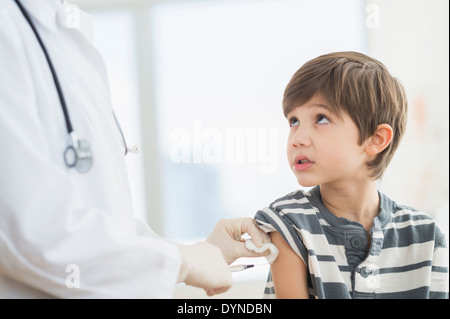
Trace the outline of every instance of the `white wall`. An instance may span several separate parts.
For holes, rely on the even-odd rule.
[[[369,0],[368,4],[373,4],[378,8],[379,20],[378,28],[369,28],[369,54],[384,63],[394,76],[398,77],[405,86],[409,104],[409,113],[406,134],[380,185],[382,190],[398,202],[423,210],[440,220],[443,227],[448,231],[449,167],[449,29],[449,0]]]

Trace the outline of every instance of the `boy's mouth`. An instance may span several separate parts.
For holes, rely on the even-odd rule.
[[[297,164],[313,163],[313,161],[312,161],[307,157],[303,155],[299,155],[295,157],[295,159],[294,163]]]
[[[295,159],[293,167],[295,171],[303,171],[308,169],[314,165],[314,162],[309,159],[305,156],[301,155],[302,156],[297,156]]]

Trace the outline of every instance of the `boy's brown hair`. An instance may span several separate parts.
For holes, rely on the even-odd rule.
[[[393,130],[393,137],[389,146],[384,150],[372,161],[366,164],[372,171],[372,177],[377,179],[382,176],[400,142],[406,128],[407,108],[407,101],[405,91],[399,80],[393,77],[382,63],[366,55],[356,52],[337,52],[320,56],[307,62],[295,73],[285,89],[283,100],[283,111],[286,118],[291,110],[309,101],[314,95],[319,94],[324,97],[333,111],[338,115],[345,111],[352,119],[359,130],[359,145],[374,134],[378,125],[384,123],[389,124]]]

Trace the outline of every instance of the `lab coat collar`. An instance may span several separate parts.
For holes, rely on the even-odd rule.
[[[35,21],[43,26],[48,29],[54,32],[57,32],[56,16],[57,14],[57,5],[62,6],[61,0],[43,0],[39,1],[33,0],[20,0],[23,5],[29,14],[29,15],[33,17]]]
[[[77,5],[70,4],[65,0],[42,0],[38,1],[34,0],[20,0],[25,7],[30,15],[34,17],[41,25],[55,33],[57,33],[59,28],[67,28],[76,30],[80,32],[91,42],[93,42],[94,34],[94,25],[92,17],[80,10]]]

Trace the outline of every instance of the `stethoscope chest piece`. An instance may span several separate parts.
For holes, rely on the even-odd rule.
[[[71,168],[75,168],[78,172],[83,173],[87,172],[91,168],[93,160],[92,159],[92,153],[89,144],[86,140],[81,139],[76,141],[71,145],[67,146],[64,152],[64,161],[67,167]]]

